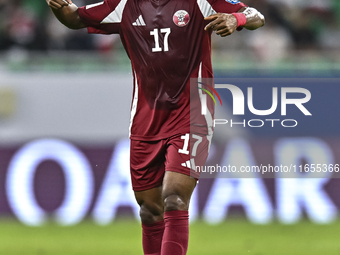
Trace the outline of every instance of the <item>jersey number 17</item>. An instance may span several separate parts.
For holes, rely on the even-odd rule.
[[[155,43],[155,47],[153,49],[152,47],[152,52],[158,52],[165,51],[163,52],[169,51],[169,49],[168,38],[171,32],[171,29],[169,28],[164,28],[160,29],[160,32],[165,34],[164,37],[164,41],[163,46],[164,44],[164,48],[163,50],[160,46],[159,37],[159,29],[157,28],[156,28],[152,31],[150,31],[150,35],[154,36]]]

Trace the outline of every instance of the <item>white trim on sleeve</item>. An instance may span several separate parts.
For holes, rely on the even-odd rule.
[[[89,9],[103,4],[105,2],[103,1],[98,3],[88,5],[87,4],[86,9]]]
[[[205,18],[213,14],[216,14],[216,11],[215,11],[207,0],[197,0],[197,3],[201,12],[204,17]]]
[[[119,4],[116,6],[115,10],[110,13],[107,17],[102,20],[101,24],[114,23],[120,23],[122,19],[122,15],[126,4],[127,2],[127,0],[121,0]]]

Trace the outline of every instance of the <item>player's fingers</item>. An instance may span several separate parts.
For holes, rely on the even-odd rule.
[[[232,34],[232,32],[229,31],[219,34],[221,37],[225,37]]]
[[[220,23],[218,25],[217,23],[214,27],[214,30],[217,31],[225,29],[227,29],[229,28],[224,25],[226,24]]]
[[[64,6],[68,6],[69,4],[69,3],[63,0],[54,0],[51,2],[54,2],[61,6],[61,7]]]
[[[69,0],[58,0],[62,6],[68,6],[70,4]]]
[[[59,9],[63,7],[59,4],[53,1],[50,1],[49,4],[50,7],[54,9]]]
[[[205,21],[209,21],[214,20],[220,16],[217,14],[213,14],[209,16],[204,18]]]
[[[212,30],[216,30],[215,27],[222,21],[219,19],[215,19],[215,20],[211,22],[207,25],[206,25],[205,29],[206,31],[212,29]]]
[[[221,29],[217,31],[216,30],[216,34],[222,36],[220,37],[224,37],[232,34],[237,30],[233,28],[223,28],[225,29]]]
[[[226,31],[229,30],[229,27],[227,26],[222,22],[223,23],[216,24],[213,29],[215,32],[216,30],[216,33],[226,30]]]
[[[236,30],[232,27],[223,25],[220,25],[216,27],[216,33],[217,35],[221,35],[227,33],[231,34],[232,33]]]

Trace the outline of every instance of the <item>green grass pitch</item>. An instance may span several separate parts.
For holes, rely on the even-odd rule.
[[[222,224],[213,226],[208,225],[202,222],[196,222],[190,226],[190,239],[188,255],[239,255],[243,254],[250,255],[319,255],[324,254],[331,255],[340,254],[340,220],[330,225],[316,225],[307,221],[292,225],[284,225],[277,223],[266,225],[254,225],[242,219],[228,220]],[[141,240],[141,231],[139,222],[128,220],[118,220],[107,226],[100,226],[89,220],[72,227],[63,227],[50,223],[40,227],[27,227],[13,220],[1,219],[0,224],[0,255],[142,255]]]

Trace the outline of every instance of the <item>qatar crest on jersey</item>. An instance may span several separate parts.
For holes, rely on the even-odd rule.
[[[188,23],[190,19],[190,17],[187,11],[183,10],[179,10],[174,14],[173,19],[174,22],[177,26],[182,27],[188,24]]]

